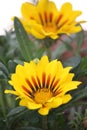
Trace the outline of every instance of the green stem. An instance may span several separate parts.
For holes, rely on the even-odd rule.
[[[43,42],[43,46],[45,46],[45,50],[47,55],[49,58],[50,60],[51,58],[51,52],[50,48],[54,43],[54,41],[52,39],[48,38],[46,38]]]
[[[42,130],[48,130],[47,121],[47,116],[43,116],[42,119]]]
[[[48,57],[49,57],[50,60],[51,58],[51,52],[49,48],[46,48],[46,52]]]

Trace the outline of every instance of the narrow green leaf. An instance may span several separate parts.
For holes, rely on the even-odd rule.
[[[87,75],[87,56],[83,58],[82,59],[80,63],[74,71],[75,71],[75,76],[79,78],[80,77]]]
[[[43,129],[32,127],[22,127],[18,129],[16,130],[41,130]]]
[[[45,47],[41,48],[40,48],[36,50],[35,54],[34,54],[36,58],[41,58],[42,54],[43,55],[45,48]]]
[[[71,45],[71,40],[73,40],[69,37],[64,38],[66,39],[59,39],[64,45],[68,50],[73,51],[73,47]]]
[[[79,56],[76,56],[69,58],[64,62],[64,66],[68,66],[77,67],[79,64],[81,60],[81,57]]]
[[[11,117],[20,115],[20,113],[22,113],[26,111],[25,107],[19,107],[21,106],[17,107],[13,109],[9,112],[7,116],[8,118]]]
[[[82,90],[81,88],[81,90],[76,92],[76,93],[73,94],[73,97],[71,102],[75,102],[85,97],[87,97],[87,85],[85,88],[84,86]]]
[[[11,60],[9,60],[7,64],[8,69],[10,73],[13,73],[15,70],[15,66],[16,68],[17,63]],[[10,76],[10,75],[9,74],[9,76]]]
[[[19,20],[19,19],[15,17],[14,20],[14,26],[16,34],[16,36],[20,46],[20,48],[22,55],[26,61],[31,61],[29,60],[33,59],[33,50],[32,50],[34,45],[33,44],[29,39],[29,38],[23,26]]]
[[[8,78],[9,77],[9,73],[8,70],[5,65],[1,62],[0,63],[0,72],[1,76],[2,74],[6,77]]]
[[[56,58],[60,58],[60,57],[63,53],[67,51],[67,49],[65,45],[63,44],[58,44],[55,49],[55,50],[51,52],[52,57],[53,59]]]
[[[2,84],[3,86],[2,82],[4,82],[0,80],[0,112],[1,110],[5,118],[6,114],[6,107],[5,104],[6,106],[5,101],[5,97],[3,93],[4,89],[3,91]]]
[[[79,69],[86,69],[87,71],[87,56],[83,58],[79,66]]]
[[[77,46],[79,47],[79,50],[81,46],[84,43],[84,31],[83,30],[76,34],[75,41],[77,43]],[[81,26],[81,25],[80,25]],[[82,28],[82,27],[81,28]],[[78,49],[78,48],[77,49]]]
[[[18,119],[20,118],[25,114],[27,110],[26,111],[25,107],[19,107],[21,106],[14,108],[7,114],[6,123],[7,121],[7,126],[9,129],[13,129],[14,126],[16,122],[16,120],[20,120]]]

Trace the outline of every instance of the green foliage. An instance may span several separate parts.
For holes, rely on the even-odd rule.
[[[76,73],[76,76],[81,77],[87,75],[87,56],[83,58],[82,59],[79,65],[78,66]]]
[[[32,43],[33,45],[32,41],[31,43],[26,32],[20,22],[16,17],[14,20],[14,25],[17,38],[20,46],[21,52],[25,60],[29,61],[30,60],[33,58],[33,49],[32,51],[33,48]]]
[[[44,48],[36,48],[36,46],[32,44],[35,44],[31,41],[30,41],[28,36],[25,30],[24,29],[24,28],[21,23],[18,19],[18,18],[15,17],[14,21],[14,25],[16,34],[18,41],[18,42],[20,46],[21,53],[25,60],[28,61],[29,61],[37,57],[38,58],[43,54],[44,50]]]

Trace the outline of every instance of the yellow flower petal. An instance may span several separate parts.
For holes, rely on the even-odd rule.
[[[30,19],[33,20],[35,18],[39,23],[39,19],[38,14],[36,10],[36,6],[35,6],[31,3],[25,2],[27,3],[23,3],[21,8],[21,12],[24,18],[28,20]]]
[[[39,28],[38,24],[36,30],[35,28],[31,30],[31,34],[37,38],[41,39],[45,38],[45,35],[41,34],[42,33],[37,30],[39,29],[38,26]]]
[[[49,111],[50,110],[46,107],[43,107],[39,109],[38,112],[42,115],[48,115]]]
[[[15,95],[18,96],[20,95],[15,91],[11,90],[6,90],[4,91],[6,94],[10,94],[8,93],[13,94]]]
[[[24,99],[21,100],[19,105],[22,106],[26,106],[27,108],[32,110],[37,109],[43,106],[41,104],[37,104],[34,102],[28,102],[28,99],[27,101]]]
[[[64,104],[68,102],[72,99],[72,96],[69,94],[67,94],[63,96],[62,99],[62,103]]]
[[[51,22],[55,22],[56,16],[57,18],[58,10],[54,2],[47,0],[40,0],[42,1],[38,2],[37,8],[37,12],[39,12],[39,16],[41,13],[42,19],[44,24],[46,24],[46,22],[49,22],[49,24],[51,20]],[[50,14],[50,15],[49,16],[49,14]],[[41,17],[40,16],[40,18],[41,18]]]
[[[46,103],[46,107],[50,108],[48,109],[52,108],[56,108],[61,105],[62,105],[62,98],[60,97],[54,97],[51,102]]]
[[[79,84],[80,86],[81,82],[75,81],[70,81],[72,82],[67,82],[61,85],[60,87],[62,91],[63,95],[64,94],[69,91],[72,90],[76,89]]]

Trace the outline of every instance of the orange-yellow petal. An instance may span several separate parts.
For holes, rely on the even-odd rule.
[[[22,106],[26,106],[27,108],[32,110],[37,109],[41,107],[43,106],[41,104],[37,104],[34,102],[33,101],[29,102],[29,101],[25,99],[21,99],[20,104],[18,105]]]
[[[48,115],[49,111],[50,110],[46,107],[43,107],[39,109],[38,112],[42,115]]]

